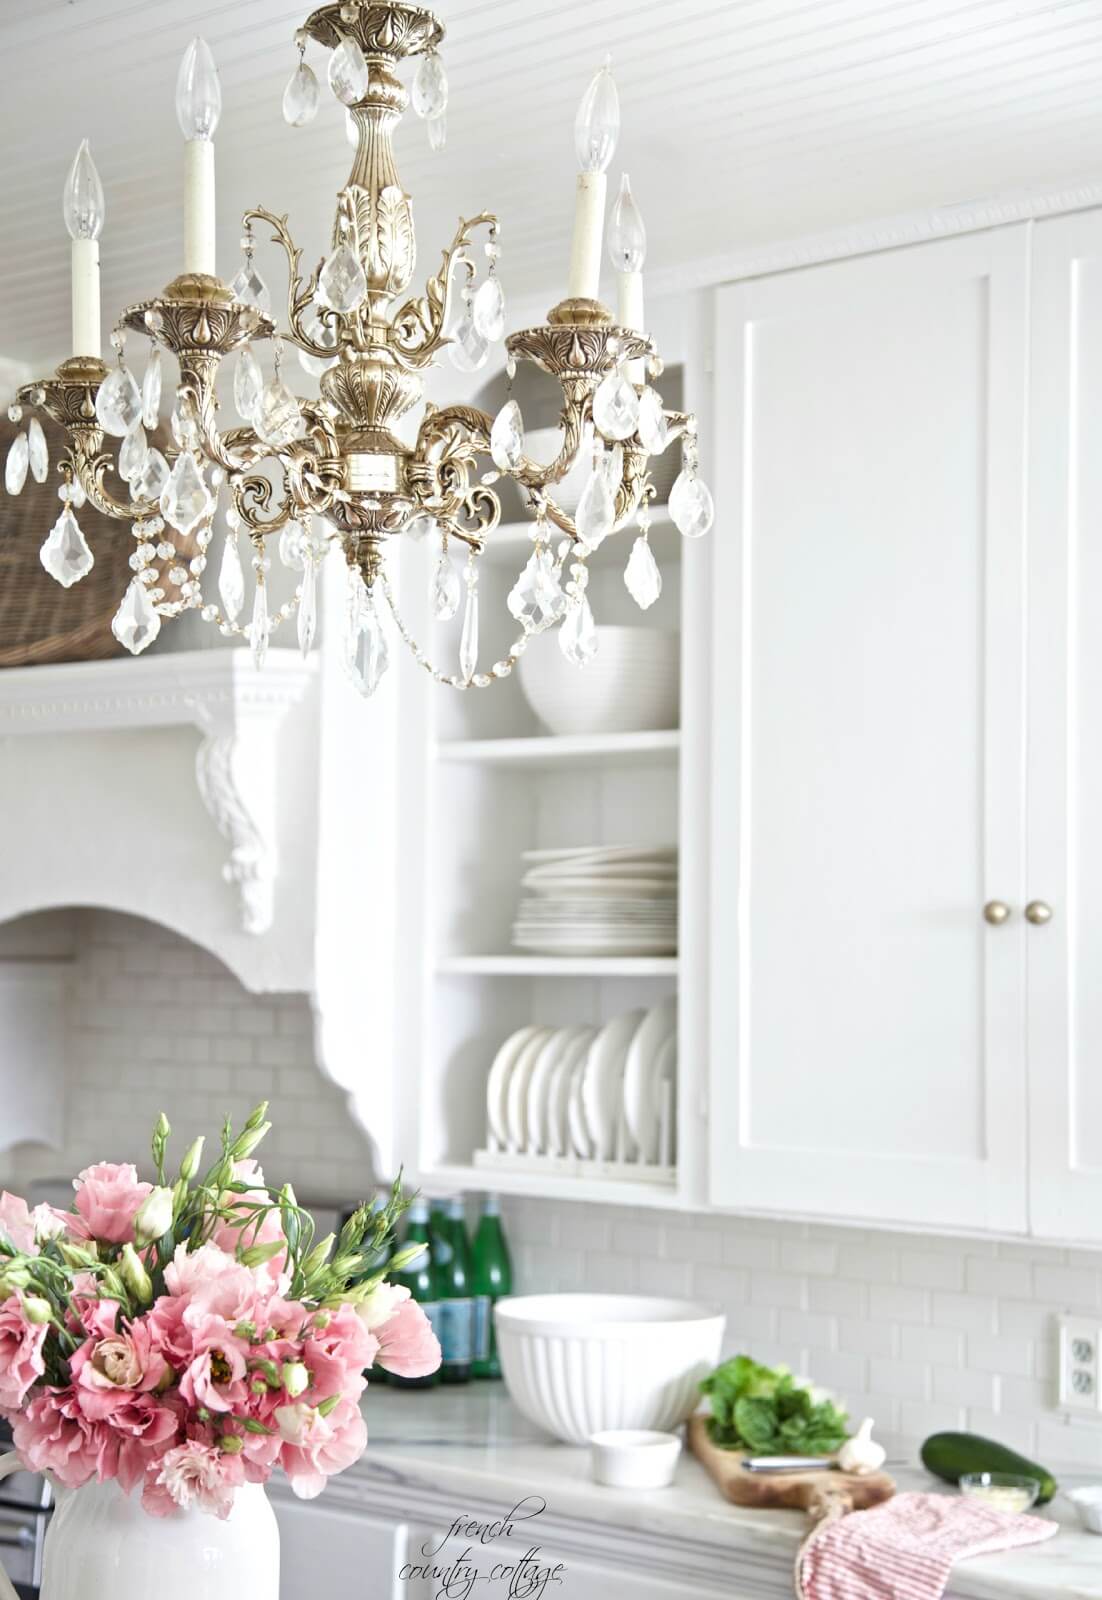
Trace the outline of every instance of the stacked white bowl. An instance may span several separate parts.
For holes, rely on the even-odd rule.
[[[677,728],[679,717],[679,639],[676,632],[645,627],[598,625],[598,649],[594,658],[581,670],[563,657],[555,631],[532,638],[518,666],[521,689],[534,713],[553,735],[587,735]]]

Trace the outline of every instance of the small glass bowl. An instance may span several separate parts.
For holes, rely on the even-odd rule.
[[[963,1475],[958,1482],[961,1494],[978,1499],[995,1509],[1011,1514],[1020,1514],[1029,1510],[1035,1503],[1039,1495],[1041,1486],[1038,1480],[1030,1477],[998,1472],[982,1472]]]

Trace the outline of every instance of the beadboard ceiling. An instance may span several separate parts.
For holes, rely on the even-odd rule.
[[[441,0],[451,92],[448,148],[441,157],[428,151],[424,126],[409,116],[397,137],[400,172],[415,201],[421,273],[435,262],[459,212],[495,208],[503,219],[502,279],[513,292],[556,294],[563,287],[573,192],[572,118],[581,90],[606,50],[613,52],[625,127],[613,172],[628,168],[651,235],[650,269],[659,283],[685,263],[866,220],[1102,176],[1102,0],[556,0]],[[308,130],[291,130],[281,121],[280,95],[296,59],[291,38],[307,7],[303,0],[0,0],[4,160],[0,167],[0,355],[37,363],[64,355],[68,337],[68,253],[59,204],[63,181],[79,138],[88,135],[107,190],[108,220],[103,240],[105,332],[120,307],[158,289],[179,269],[181,150],[172,104],[177,62],[191,34],[201,31],[212,45],[223,79],[225,110],[218,141],[220,248],[223,276],[234,271],[240,209],[257,201],[288,212],[308,263],[323,253],[335,193],[350,166],[341,110],[325,90],[322,114]]]

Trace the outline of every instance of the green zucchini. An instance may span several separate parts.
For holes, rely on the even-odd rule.
[[[1037,1504],[1049,1503],[1057,1492],[1058,1485],[1051,1473],[998,1442],[972,1434],[956,1432],[942,1432],[929,1437],[921,1447],[921,1461],[928,1471],[947,1482],[956,1484],[964,1474],[986,1472],[1006,1473],[1034,1478],[1042,1484]]]

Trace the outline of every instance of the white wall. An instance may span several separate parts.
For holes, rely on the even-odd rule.
[[[61,1151],[29,1146],[0,1152],[0,1183],[17,1190],[34,1178],[70,1176],[96,1160],[131,1160],[146,1166],[153,1123],[162,1108],[178,1134],[177,1154],[200,1132],[215,1140],[226,1112],[240,1122],[258,1100],[271,1100],[274,1127],[259,1154],[270,1182],[292,1181],[300,1199],[360,1200],[372,1187],[367,1138],[347,1116],[345,1095],[320,1073],[315,1063],[312,1013],[305,995],[250,995],[216,958],[161,926],[117,913],[90,910],[52,913],[7,924],[0,932],[0,957],[66,956],[74,963],[68,992],[65,1145]],[[26,1070],[26,1063],[0,1062],[0,1108],[4,1073]]]

